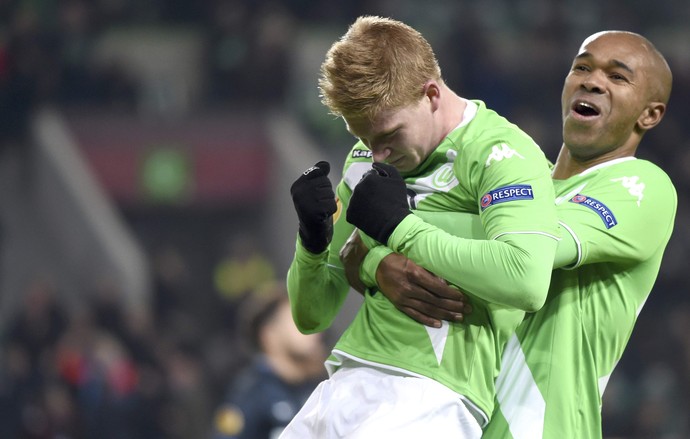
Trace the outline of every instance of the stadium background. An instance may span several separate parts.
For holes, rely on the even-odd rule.
[[[90,438],[206,438],[213,410],[229,380],[246,359],[248,349],[235,324],[239,306],[262,282],[283,278],[292,254],[296,223],[288,193],[289,184],[300,171],[323,157],[338,164],[352,141],[340,122],[327,115],[317,96],[316,75],[326,49],[356,16],[364,13],[391,16],[417,27],[435,47],[446,81],[463,96],[481,99],[531,133],[552,160],[560,147],[560,89],[573,54],[584,37],[602,29],[634,30],[650,38],[667,57],[674,73],[674,88],[667,116],[644,140],[638,155],[662,166],[674,180],[680,199],[676,225],[658,281],[633,333],[631,343],[610,382],[604,402],[604,431],[607,438],[690,438],[690,331],[688,201],[690,176],[690,8],[684,0],[632,1],[560,0],[419,1],[233,0],[0,0],[0,336],[0,438],[19,428],[30,438],[48,437],[47,430],[69,432],[78,419]],[[331,334],[334,338],[358,303],[354,296]]]

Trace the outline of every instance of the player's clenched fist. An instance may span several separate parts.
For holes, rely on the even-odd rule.
[[[395,228],[410,212],[407,199],[407,189],[404,181],[394,166],[381,163],[374,163],[371,171],[367,172],[354,189],[347,211],[347,221],[357,227],[365,233],[379,242],[385,244]]]
[[[321,253],[326,249],[332,238],[333,232],[332,215],[337,211],[335,195],[328,177],[330,166],[328,162],[320,161],[305,171],[292,185],[290,190],[299,221],[299,233],[303,246],[312,253]]]

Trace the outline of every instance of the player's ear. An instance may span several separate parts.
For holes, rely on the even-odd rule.
[[[666,107],[665,103],[657,102],[650,102],[645,108],[642,113],[638,119],[637,124],[640,129],[646,131],[656,126],[662,119],[665,113]]]
[[[429,100],[431,107],[432,112],[436,111],[440,106],[441,90],[438,82],[434,80],[429,80],[424,85],[424,94],[425,98]]]

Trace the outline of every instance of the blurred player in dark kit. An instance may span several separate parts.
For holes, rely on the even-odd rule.
[[[213,439],[267,439],[276,438],[297,412],[325,373],[323,366],[326,354],[321,334],[305,335],[298,331],[291,317],[289,301],[284,288],[276,285],[274,294],[255,294],[242,309],[245,326],[256,350],[256,354],[251,363],[235,378],[224,402],[216,411]]]

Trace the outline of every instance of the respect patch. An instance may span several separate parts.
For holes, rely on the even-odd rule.
[[[595,199],[581,194],[577,194],[570,199],[569,202],[585,206],[597,213],[604,223],[607,229],[609,229],[617,225],[617,221],[614,215],[606,205]]]
[[[532,187],[529,185],[514,185],[503,187],[490,191],[481,197],[480,204],[482,212],[487,208],[493,205],[511,201],[524,200],[530,200],[534,199]]]

